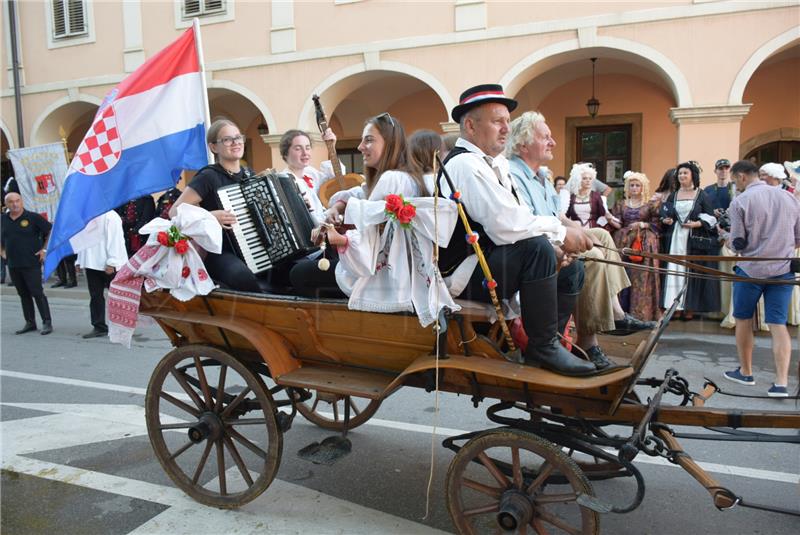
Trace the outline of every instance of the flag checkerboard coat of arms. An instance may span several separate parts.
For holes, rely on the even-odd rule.
[[[207,148],[205,140],[207,107],[195,27],[189,29],[171,44],[150,58],[109,93],[100,106],[90,127],[75,154],[68,171],[48,246],[44,277],[49,276],[62,258],[97,243],[86,226],[92,219],[135,198],[174,187],[183,170],[200,169],[208,163]]]
[[[122,149],[113,106],[105,102],[105,108],[100,109],[93,124],[76,152],[73,165],[79,166],[78,172],[88,175],[95,175],[112,169],[119,160]]]

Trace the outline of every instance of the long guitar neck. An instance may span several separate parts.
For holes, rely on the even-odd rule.
[[[345,184],[343,180],[343,175],[341,171],[341,166],[335,147],[335,142],[332,140],[327,140],[325,141],[328,153],[328,159],[330,160],[333,170],[334,176],[338,182],[341,187],[344,188]],[[322,130],[324,132],[327,127]]]
[[[341,165],[336,152],[334,140],[327,140],[325,141],[328,153],[328,157],[332,166],[334,175],[340,187],[344,189],[346,185],[341,171]],[[329,126],[324,111],[317,95],[313,95],[312,99],[314,102],[318,127],[323,135]]]

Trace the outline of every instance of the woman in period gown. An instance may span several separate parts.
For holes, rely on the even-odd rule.
[[[709,199],[699,187],[699,170],[693,162],[678,164],[677,171],[678,187],[662,205],[659,211],[660,220],[662,224],[665,249],[671,255],[718,255],[718,250],[705,251],[697,250],[690,245],[689,239],[692,232],[704,232],[715,236],[717,220],[713,215],[713,207]],[[687,321],[693,319],[693,312],[718,312],[720,308],[720,296],[719,281],[711,279],[689,278],[687,290],[677,308],[676,316]],[[686,281],[684,277],[676,274],[666,276],[663,291],[663,307],[668,308],[678,295]],[[686,271],[686,267],[668,262],[667,268],[672,271],[681,273]],[[696,262],[701,265],[717,269],[717,262]]]
[[[615,242],[618,248],[631,248],[638,237],[641,242],[641,250],[648,253],[658,253],[660,236],[659,203],[649,200],[649,179],[642,173],[630,173],[625,180],[624,189],[624,199],[619,200],[612,209],[612,213],[619,221],[619,228],[614,235]],[[621,293],[621,300],[624,310],[636,317],[646,321],[658,320],[661,315],[660,308],[661,286],[658,273],[628,267],[627,272],[632,285]],[[642,258],[641,265],[645,267],[661,267],[658,259]],[[626,258],[628,262],[633,262],[631,258]]]

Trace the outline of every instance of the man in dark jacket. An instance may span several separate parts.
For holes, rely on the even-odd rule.
[[[43,290],[41,267],[46,252],[45,245],[52,226],[45,218],[38,214],[25,210],[21,196],[17,193],[9,193],[4,197],[8,212],[2,215],[2,224],[0,228],[0,240],[3,255],[7,260],[10,276],[20,296],[25,324],[23,328],[14,333],[22,334],[37,330],[34,309],[34,300],[42,319],[42,335],[50,334],[53,330],[48,302]]]

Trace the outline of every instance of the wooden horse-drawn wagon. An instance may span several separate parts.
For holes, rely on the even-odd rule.
[[[403,386],[467,394],[477,406],[482,400],[498,400],[487,409],[487,417],[499,426],[445,439],[444,445],[456,452],[448,470],[446,500],[457,532],[600,533],[600,513],[633,511],[643,499],[644,485],[640,472],[632,462],[638,453],[661,456],[683,467],[708,490],[716,507],[723,509],[740,504],[740,497],[714,480],[683,451],[670,425],[704,426],[725,429],[754,428],[800,429],[800,413],[787,411],[729,411],[705,407],[705,402],[718,388],[709,381],[697,393],[672,369],[662,378],[639,377],[672,313],[670,309],[653,331],[603,343],[619,367],[606,374],[585,378],[564,377],[542,369],[513,363],[503,358],[501,332],[491,322],[491,310],[482,304],[466,303],[438,331],[421,327],[415,315],[367,313],[348,309],[344,300],[319,300],[218,290],[182,303],[163,291],[143,295],[141,312],[157,320],[175,347],[156,367],[147,389],[146,414],[149,437],[160,462],[174,483],[199,502],[228,509],[252,501],[270,485],[280,465],[283,433],[288,431],[297,412],[319,425],[345,432],[367,421],[385,398]],[[594,494],[591,481],[632,476],[638,491],[627,505],[612,505]],[[633,388],[652,387],[653,395],[644,403]],[[663,403],[665,394],[678,395],[678,404]],[[623,434],[607,432],[608,425],[625,430]]]

